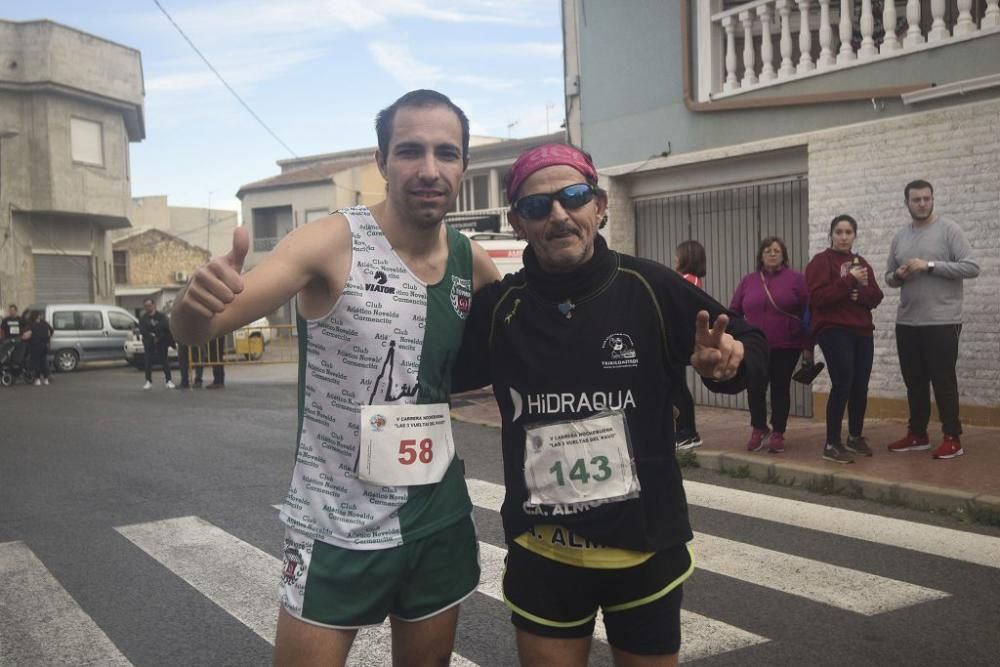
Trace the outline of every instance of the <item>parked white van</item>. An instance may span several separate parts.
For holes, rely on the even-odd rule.
[[[138,325],[138,320],[129,312],[119,307],[105,304],[34,304],[28,308],[32,311],[44,310],[46,320],[54,330],[50,345],[50,360],[57,371],[68,372],[75,370],[80,362],[104,360],[125,360],[124,344]]]
[[[501,277],[509,273],[515,273],[523,267],[522,255],[527,242],[516,238],[513,234],[504,232],[469,232],[463,231],[464,234],[481,245],[493,260],[497,267]]]

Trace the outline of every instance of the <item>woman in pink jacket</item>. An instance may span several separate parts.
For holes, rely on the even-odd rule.
[[[731,300],[730,309],[764,332],[770,352],[768,382],[757,386],[748,385],[747,391],[751,417],[752,432],[746,448],[750,451],[758,451],[767,446],[770,453],[784,452],[784,434],[790,409],[790,387],[791,377],[801,355],[811,361],[813,345],[802,319],[808,304],[808,291],[804,274],[790,268],[786,244],[778,237],[767,237],[760,242],[757,255],[757,270],[744,276]],[[771,429],[768,429],[766,393],[770,385],[771,411]]]

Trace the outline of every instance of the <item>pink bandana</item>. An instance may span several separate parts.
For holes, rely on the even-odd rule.
[[[535,172],[546,167],[557,165],[566,165],[575,168],[585,177],[588,182],[596,183],[598,179],[597,171],[590,158],[577,148],[562,144],[545,144],[531,149],[521,154],[515,162],[508,174],[506,189],[508,200],[513,202],[520,187],[527,178]]]

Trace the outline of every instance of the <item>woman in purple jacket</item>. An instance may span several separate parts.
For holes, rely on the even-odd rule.
[[[800,355],[811,361],[812,355],[812,344],[802,319],[808,305],[808,291],[804,275],[790,268],[787,247],[779,237],[767,237],[760,242],[757,255],[757,271],[744,276],[732,298],[730,309],[764,332],[770,351],[768,383],[755,386],[748,385],[747,390],[751,417],[752,433],[747,445],[748,451],[757,451],[767,446],[770,453],[784,452],[784,437],[790,406],[790,381]],[[766,392],[769,383],[771,392],[771,431],[767,425]]]

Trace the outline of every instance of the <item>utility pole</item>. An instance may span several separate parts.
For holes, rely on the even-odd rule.
[[[555,108],[555,104],[551,102],[547,102],[545,107],[546,113],[546,134],[550,133],[549,111]]]
[[[512,128],[518,125],[519,121],[517,120],[513,120],[515,121],[512,121],[507,124],[508,138],[511,138],[511,132]]]

